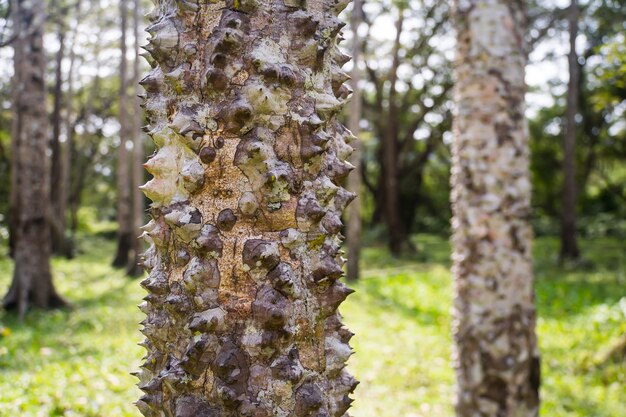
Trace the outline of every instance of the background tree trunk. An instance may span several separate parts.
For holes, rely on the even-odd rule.
[[[400,10],[400,15],[396,23],[396,35],[392,65],[390,72],[389,108],[383,147],[383,157],[384,171],[383,175],[384,193],[385,215],[389,237],[389,246],[392,253],[397,256],[401,254],[405,246],[406,238],[401,224],[398,203],[399,196],[398,185],[397,158],[398,157],[397,150],[398,131],[396,122],[397,116],[396,90],[397,72],[400,62],[399,50],[401,45],[400,40],[404,21],[403,10]]]
[[[578,110],[580,67],[576,50],[576,40],[578,33],[579,8],[576,0],[572,0],[568,14],[570,49],[568,57],[569,69],[569,77],[567,97],[566,126],[564,137],[562,205],[561,220],[561,240],[560,261],[578,259],[580,254],[576,238],[576,213],[577,201],[576,178],[576,117]]]
[[[121,52],[120,71],[120,87],[119,110],[120,136],[120,142],[118,150],[117,183],[117,191],[118,195],[117,208],[117,214],[118,226],[116,255],[113,261],[113,266],[120,267],[126,267],[129,262],[129,256],[132,245],[132,225],[131,196],[129,172],[129,155],[126,145],[129,136],[128,119],[128,102],[127,46],[126,42],[127,28],[127,14],[128,16],[127,0],[120,0],[121,29],[120,48]]]
[[[347,242],[348,248],[347,277],[348,281],[356,281],[359,277],[359,264],[361,244],[361,200],[358,196],[361,191],[361,148],[358,138],[351,143],[354,149],[350,159],[355,171],[348,177],[347,190],[357,196],[347,209]],[[362,21],[362,7],[361,0],[354,0],[352,13],[351,28],[353,33],[352,50],[353,68],[351,74],[351,84],[353,92],[349,109],[349,128],[355,137],[359,136],[360,129],[359,125],[361,117],[361,92],[359,86],[361,71],[359,67],[362,44],[358,33],[358,29]]]
[[[144,198],[139,186],[143,184],[144,171],[142,165],[144,158],[143,135],[140,129],[142,116],[142,112],[140,106],[139,98],[136,94],[133,98],[133,117],[132,130],[133,146],[131,174],[132,218],[131,255],[129,258],[128,275],[133,276],[138,276],[144,273],[140,263],[144,248],[143,240],[138,238],[141,233],[141,227],[143,223],[144,215]],[[132,85],[132,91],[138,92],[139,85],[138,84],[140,76],[139,71],[139,24],[140,18],[139,11],[141,8],[140,0],[134,0],[133,11],[134,55]]]
[[[454,318],[455,358],[458,388],[455,411],[459,417],[492,416],[534,416],[538,415],[539,357],[535,332],[535,314],[531,255],[530,192],[528,136],[524,110],[526,52],[524,43],[525,11],[522,2],[480,0],[473,2],[455,1],[455,20],[458,36],[458,52],[455,68],[455,98],[457,114],[454,124],[452,183],[453,223],[453,271],[455,282]]]
[[[345,416],[356,381],[344,371],[351,333],[342,326],[337,307],[350,292],[341,282],[340,242],[341,212],[355,196],[339,186],[349,171],[350,133],[336,118],[349,91],[342,85],[348,76],[339,68],[349,59],[336,48],[337,36],[343,24],[336,16],[348,2],[313,0],[306,3],[241,0],[225,3],[162,2],[150,15],[150,52],[157,65],[141,82],[146,90],[150,132],[159,150],[145,165],[154,178],[142,188],[153,201],[150,223],[144,227],[151,245],[144,264],[152,271],[142,284],[150,292],[141,308],[148,314],[143,328],[148,354],[140,375],[140,388],[146,393],[137,404],[145,416],[326,416]]]
[[[43,48],[43,34],[45,15],[43,2],[28,2],[21,0],[13,0],[11,13],[17,37],[14,43],[14,76],[12,144],[13,151],[11,212],[14,216],[14,251],[15,267],[11,286],[3,301],[3,306],[8,309],[17,308],[20,319],[24,317],[29,304],[42,308],[58,307],[65,304],[53,286],[49,260],[50,256],[49,194],[50,178],[50,167],[48,155],[48,116],[46,111],[45,52]]]
[[[56,55],[55,64],[55,81],[53,93],[52,129],[51,150],[51,184],[55,184],[60,185],[50,190],[51,212],[50,220],[51,230],[52,252],[56,254],[64,254],[65,240],[65,212],[61,194],[57,188],[62,188],[61,178],[62,174],[62,146],[60,141],[62,121],[63,81],[62,63],[65,56],[65,29],[62,18],[59,18],[57,33],[57,39],[59,43],[59,48]]]

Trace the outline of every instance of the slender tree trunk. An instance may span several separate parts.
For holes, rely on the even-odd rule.
[[[141,308],[147,313],[143,331],[148,354],[140,376],[140,388],[146,393],[137,404],[145,416],[329,416],[345,416],[356,381],[345,372],[351,333],[342,326],[337,307],[350,292],[338,279],[342,274],[340,255],[341,212],[354,196],[339,185],[349,171],[350,132],[338,122],[337,116],[348,93],[342,84],[346,76],[339,68],[349,59],[336,48],[337,36],[343,24],[336,16],[347,4],[328,0],[312,0],[306,3],[241,0],[225,3],[179,1],[160,4],[151,14],[149,50],[157,65],[141,82],[146,90],[150,132],[159,150],[145,165],[154,178],[142,188],[153,201],[150,223],[144,227],[151,246],[147,251],[145,264],[152,272],[142,284],[150,292]]]
[[[133,147],[131,172],[132,220],[131,255],[129,258],[128,275],[133,276],[138,276],[144,273],[140,263],[144,248],[143,240],[138,238],[141,233],[141,227],[143,223],[144,213],[144,198],[139,186],[143,184],[144,172],[142,165],[144,158],[143,135],[140,129],[142,115],[140,106],[139,97],[135,94],[133,101],[133,118],[132,129]],[[132,90],[137,92],[139,87],[138,83],[140,78],[139,69],[139,21],[140,0],[134,0],[133,11],[134,53]]]
[[[11,13],[18,38],[14,41],[14,59],[15,67],[13,83],[14,88],[13,117],[13,154],[12,173],[14,192],[11,210],[14,216],[14,251],[15,267],[11,286],[3,301],[3,306],[8,309],[16,308],[21,320],[30,304],[40,308],[58,307],[65,304],[53,286],[49,260],[50,256],[49,194],[50,174],[48,152],[48,116],[46,112],[45,55],[43,44],[43,33],[45,14],[43,2],[30,2],[22,0],[13,0]]]
[[[561,240],[560,261],[578,259],[580,255],[576,237],[576,208],[577,204],[576,175],[576,135],[577,131],[576,124],[576,117],[578,110],[580,68],[576,51],[576,41],[578,30],[579,8],[576,0],[572,0],[568,14],[570,47],[568,58],[569,64],[569,79],[567,96],[566,127],[564,137],[562,208],[561,221]]]
[[[71,149],[74,132],[73,108],[74,98],[74,79],[76,63],[76,56],[75,45],[77,37],[78,27],[81,17],[81,1],[77,0],[75,4],[75,16],[71,33],[71,42],[69,48],[69,65],[67,77],[67,81],[65,127],[65,142],[62,144],[60,157],[61,161],[61,169],[58,188],[59,212],[62,213],[62,224],[64,240],[63,245],[63,255],[70,259],[74,256],[74,243],[73,234],[66,238],[67,220],[67,214],[69,203],[69,198],[71,191],[71,184],[70,177],[72,160],[71,155]]]
[[[120,48],[121,52],[120,73],[119,119],[120,127],[120,143],[118,148],[117,185],[117,191],[118,195],[117,208],[118,231],[117,236],[117,248],[115,257],[113,261],[113,266],[120,267],[126,267],[129,262],[129,256],[132,245],[132,220],[130,183],[129,172],[129,162],[130,156],[126,147],[126,143],[129,135],[127,97],[128,99],[127,48],[127,14],[128,16],[127,0],[120,0],[121,29]]]
[[[455,341],[455,363],[457,378],[456,412],[458,417],[501,416],[529,417],[538,415],[539,355],[535,333],[535,315],[531,253],[529,151],[527,126],[524,114],[525,73],[526,56],[524,38],[526,17],[523,3],[504,0],[480,0],[469,2],[456,0],[455,7],[458,53],[455,66],[455,98],[457,113],[454,124],[452,183],[454,266],[455,292],[453,329]]]
[[[348,281],[356,281],[359,277],[359,264],[361,245],[361,200],[359,196],[361,185],[361,147],[358,140],[354,140],[352,144],[354,151],[351,156],[350,161],[354,167],[354,171],[349,177],[347,183],[347,191],[354,193],[357,197],[348,208],[347,225],[347,242],[348,248],[347,277]],[[362,0],[353,0],[351,27],[353,33],[352,50],[353,68],[351,74],[351,81],[353,92],[349,109],[349,128],[355,137],[359,136],[360,129],[359,125],[361,117],[361,92],[359,86],[361,71],[359,67],[362,44],[358,32],[362,19]]]
[[[57,37],[59,44],[59,48],[56,55],[55,70],[55,82],[53,94],[52,130],[51,151],[51,184],[61,184],[62,166],[63,161],[62,159],[61,142],[60,138],[61,134],[62,117],[63,83],[62,63],[65,55],[65,29],[63,24],[59,22]],[[52,252],[56,254],[63,254],[65,243],[65,213],[58,187],[50,192],[51,210],[50,223],[51,229]]]
[[[389,235],[389,246],[392,253],[397,256],[402,253],[405,240],[405,235],[402,229],[400,218],[398,203],[399,197],[398,193],[397,150],[397,137],[398,133],[397,124],[397,120],[398,112],[396,100],[396,93],[397,72],[400,62],[399,52],[400,44],[400,38],[404,21],[402,9],[396,24],[396,36],[394,49],[392,66],[390,72],[390,81],[389,104],[386,131],[384,138],[383,150],[384,172],[383,180],[384,188],[385,217]]]

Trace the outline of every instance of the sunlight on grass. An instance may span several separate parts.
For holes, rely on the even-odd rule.
[[[138,367],[143,350],[135,344],[142,339],[138,323],[143,317],[135,306],[144,295],[136,280],[131,280],[109,266],[113,242],[91,237],[80,242],[84,252],[73,261],[54,259],[55,278],[60,291],[73,305],[73,309],[50,312],[31,311],[24,324],[17,323],[12,315],[0,313],[0,363],[0,416],[46,417],[50,416],[93,417],[139,416],[132,403],[140,394],[130,373]],[[374,248],[365,249],[363,279],[355,285],[356,293],[341,307],[347,324],[356,334],[352,341],[356,354],[350,359],[350,368],[361,381],[351,415],[355,417],[451,417],[454,376],[451,366],[450,308],[452,295],[449,268],[449,248],[446,240],[432,236],[418,236],[416,242],[422,251],[416,259],[391,259],[385,250]],[[555,266],[556,240],[539,238],[536,247],[537,299],[540,316],[538,328],[543,358],[542,415],[552,417],[622,417],[626,415],[626,368],[623,363],[599,364],[599,359],[626,330],[626,265],[623,242],[607,239],[586,242],[583,249],[590,262],[577,270],[563,271]],[[0,261],[0,288],[5,290],[9,284],[11,263],[3,257]]]

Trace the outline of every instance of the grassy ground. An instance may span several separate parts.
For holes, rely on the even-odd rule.
[[[31,312],[24,324],[18,324],[11,315],[0,315],[0,416],[40,417],[55,416],[107,417],[140,416],[131,403],[140,395],[129,372],[137,368],[143,352],[135,343],[142,338],[137,325],[142,316],[135,306],[143,295],[136,280],[130,280],[108,266],[113,249],[112,242],[92,238],[81,243],[85,253],[73,261],[54,260],[55,279],[60,290],[75,305],[71,311]],[[417,236],[417,242],[422,250],[418,260],[393,260],[382,249],[370,248],[365,251],[363,280],[356,285],[357,293],[349,298],[342,310],[347,323],[357,334],[352,341],[357,353],[351,360],[351,369],[362,382],[357,390],[353,416],[358,417],[446,417],[452,415],[453,374],[450,363],[450,317],[451,291],[447,241],[431,236]],[[606,239],[584,242],[583,249],[591,264],[575,271],[564,271],[555,267],[556,242],[551,239],[539,239],[536,245],[537,299],[540,317],[538,330],[543,357],[542,413],[550,417],[626,417],[626,367],[624,363],[600,364],[602,357],[626,330],[626,262],[624,242]],[[6,289],[10,278],[10,262],[3,257],[0,261],[0,288]]]

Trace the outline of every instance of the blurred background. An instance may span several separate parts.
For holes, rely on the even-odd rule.
[[[139,129],[144,123],[136,96],[142,92],[136,81],[150,69],[137,46],[146,44],[144,14],[153,6],[145,0],[47,0],[44,44],[46,53],[52,187],[51,202],[56,220],[53,232],[53,275],[56,288],[72,305],[69,309],[30,312],[21,323],[14,314],[0,311],[0,416],[139,416],[132,403],[140,395],[130,372],[137,368],[144,350],[135,344],[142,339],[137,327],[143,315],[135,307],[144,295],[136,277],[142,273],[134,266],[141,249],[134,242],[136,222],[145,222],[142,210],[128,210],[140,198],[135,185],[144,183],[148,175],[133,169],[153,151],[153,145]],[[350,367],[360,381],[353,413],[357,417],[451,416],[454,376],[451,364],[451,307],[449,170],[452,115],[452,67],[455,47],[448,0],[366,0],[344,11],[344,47],[358,59],[345,67],[352,75],[359,103],[345,108],[345,122],[361,139],[361,150],[355,157],[361,168],[350,186],[359,190],[361,211],[348,221],[360,224],[360,237],[348,243],[359,267],[349,272],[356,292],[341,307],[348,326],[356,333]],[[626,2],[614,0],[549,0],[528,2],[527,110],[532,156],[533,207],[532,222],[536,234],[535,260],[539,342],[542,352],[542,413],[547,416],[624,417],[626,410]],[[13,50],[9,0],[0,0],[0,287],[5,294],[11,281],[9,202],[10,189]],[[574,135],[565,136],[568,97],[576,103]],[[563,178],[574,175],[575,204],[563,205],[563,193],[572,193]],[[125,225],[117,222],[121,203],[130,213]],[[575,218],[572,230],[563,234],[564,220]],[[573,155],[563,153],[566,142],[575,143]],[[393,177],[398,187],[388,186]]]

